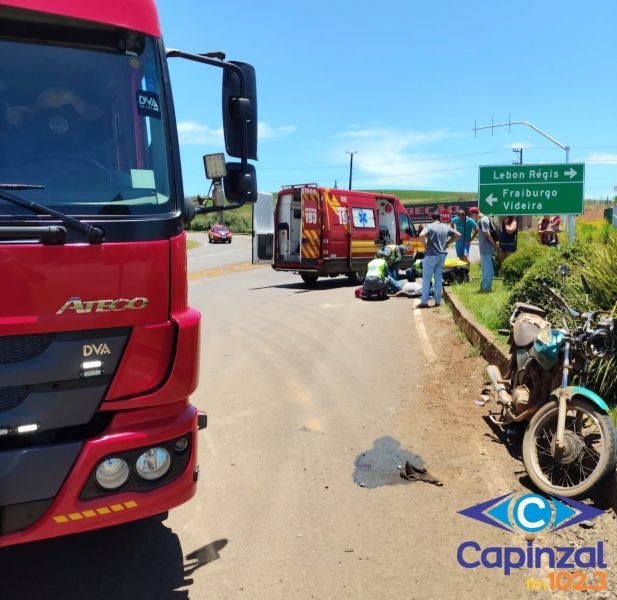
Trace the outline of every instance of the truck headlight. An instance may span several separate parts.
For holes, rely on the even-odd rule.
[[[130,473],[130,469],[126,461],[121,458],[112,457],[107,459],[100,463],[95,472],[95,478],[98,485],[105,489],[116,489],[122,486],[128,480]]]
[[[137,458],[135,467],[139,476],[146,480],[154,480],[159,479],[165,475],[171,466],[171,458],[169,452],[165,449],[161,447],[155,447],[147,450]]]

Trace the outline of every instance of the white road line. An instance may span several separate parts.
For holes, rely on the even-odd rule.
[[[424,324],[421,313],[421,309],[414,309],[413,313],[417,331],[421,342],[421,348],[426,358],[430,361],[436,361],[437,357],[431,343]]]

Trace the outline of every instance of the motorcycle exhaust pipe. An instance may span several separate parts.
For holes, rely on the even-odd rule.
[[[512,405],[512,397],[507,391],[503,383],[501,384],[502,376],[500,371],[496,365],[491,365],[487,367],[486,371],[493,387],[497,393],[499,402],[508,405]]]

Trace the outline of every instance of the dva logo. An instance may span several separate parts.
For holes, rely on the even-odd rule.
[[[599,516],[603,511],[573,500],[559,496],[548,499],[538,494],[526,494],[515,499],[514,493],[510,493],[475,505],[469,508],[459,511],[460,514],[481,522],[513,533],[515,527],[526,532],[539,532],[550,528],[551,533],[559,530]]]

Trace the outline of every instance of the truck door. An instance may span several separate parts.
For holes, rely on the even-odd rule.
[[[257,264],[268,263],[272,262],[274,251],[273,245],[274,239],[274,210],[273,195],[270,193],[258,193],[258,197],[253,206],[253,214],[252,253],[252,263]]]
[[[319,190],[315,188],[303,187],[301,195],[302,225],[301,240],[301,264],[304,266],[310,266],[315,267],[317,259],[321,258],[321,221],[320,198]]]

